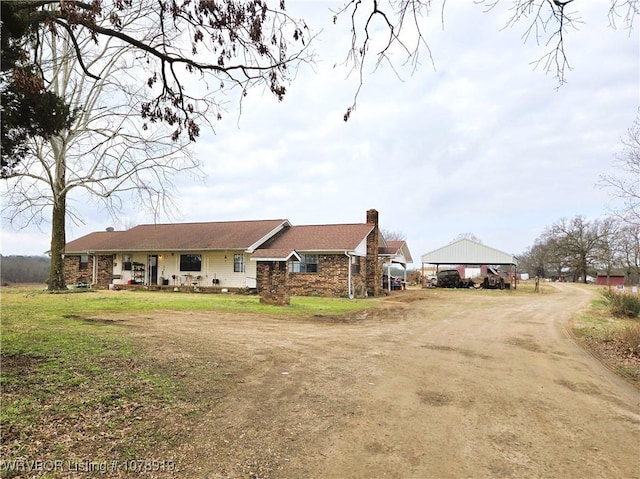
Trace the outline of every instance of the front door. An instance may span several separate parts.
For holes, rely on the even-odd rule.
[[[156,255],[148,255],[148,285],[156,285],[158,282],[158,270],[157,272],[158,256]]]

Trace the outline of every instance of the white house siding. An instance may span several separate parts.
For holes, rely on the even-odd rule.
[[[361,242],[355,249],[352,255],[366,257],[367,251],[367,242],[365,237]]]
[[[180,255],[187,252],[164,252],[160,253],[138,252],[126,252],[132,255],[132,262],[145,264],[144,281],[145,285],[149,283],[148,257],[154,254],[158,256],[157,269],[158,285],[162,279],[168,280],[169,285],[174,286],[189,285],[196,282],[201,286],[213,286],[216,278],[216,286],[234,288],[256,288],[256,263],[249,260],[249,254],[238,251],[216,252],[202,252],[194,251],[187,254],[202,254],[202,266],[199,272],[192,272],[180,271]],[[123,259],[124,253],[116,254],[113,273],[114,277],[113,284],[126,284],[133,279],[134,271],[124,271],[123,266]],[[234,272],[234,254],[244,254],[245,260],[245,272]]]
[[[256,288],[256,263],[250,260],[250,254],[239,251],[228,251],[203,254],[203,271],[200,273],[203,277],[202,286],[212,286],[214,279],[219,280],[217,284],[221,287],[238,288],[243,288],[247,287],[252,288]],[[244,254],[244,258],[245,272],[234,272],[234,254]]]
[[[114,277],[113,282],[115,284],[126,284],[133,279],[133,271],[128,270],[124,270],[124,254],[130,254],[132,257],[132,262],[147,264],[147,253],[138,253],[128,252],[117,254],[116,253],[113,265],[113,273]],[[145,268],[145,282],[146,280],[146,266]]]

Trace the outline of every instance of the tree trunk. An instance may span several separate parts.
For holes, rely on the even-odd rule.
[[[66,199],[65,195],[60,195],[54,203],[52,217],[51,247],[50,251],[51,257],[51,262],[49,282],[49,290],[55,291],[66,290],[66,286],[64,266],[64,250],[66,242],[65,224],[66,212]]]
[[[51,243],[50,253],[51,257],[51,265],[49,281],[49,290],[54,291],[66,290],[66,286],[64,262],[64,253],[66,242],[66,197],[67,193],[66,186],[66,161],[64,143],[64,139],[53,137],[51,144],[55,159],[55,179],[52,186],[53,201],[52,218]]]

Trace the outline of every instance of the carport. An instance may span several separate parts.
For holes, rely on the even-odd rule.
[[[435,250],[421,256],[422,268],[422,286],[425,287],[425,265],[435,265],[438,272],[440,265],[475,265],[498,266],[509,266],[509,277],[513,279],[512,283],[514,289],[516,288],[517,258],[512,255],[475,241],[465,238],[454,242]]]
[[[407,264],[413,262],[408,246],[404,240],[399,240],[397,241],[387,241],[384,247],[379,247],[378,255],[387,265],[387,272],[386,276],[387,288],[388,292],[392,290],[391,281],[391,269],[394,264],[400,265],[403,269],[403,285],[406,286],[407,280]]]

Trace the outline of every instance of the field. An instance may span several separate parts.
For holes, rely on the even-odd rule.
[[[263,306],[254,296],[108,291],[50,295],[36,289],[2,289],[2,477],[154,477],[222,478],[227,477],[594,477],[611,470],[619,477],[633,477],[634,464],[625,459],[638,439],[637,390],[624,385],[562,334],[573,310],[578,312],[580,338],[591,337],[584,314],[597,306],[592,290],[546,288],[539,296],[526,286],[516,291],[419,290],[399,292],[387,298],[362,300],[294,298],[290,307]],[[598,450],[589,461],[573,450],[577,440]],[[601,438],[596,440],[580,422],[590,417]],[[604,404],[616,404],[615,415],[596,413]],[[557,399],[535,399],[541,386]],[[562,402],[571,401],[576,420],[568,417]],[[562,434],[547,424],[563,423]],[[554,448],[544,446],[550,437],[555,437]],[[552,459],[562,459],[555,471]]]

